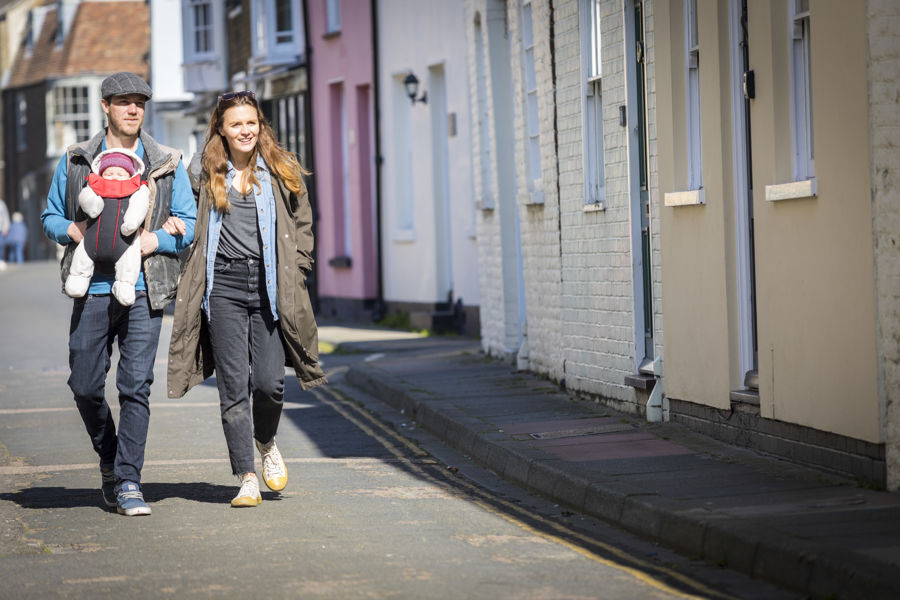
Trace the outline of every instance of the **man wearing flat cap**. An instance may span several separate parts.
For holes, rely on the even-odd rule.
[[[149,419],[149,396],[164,307],[174,298],[181,267],[179,256],[192,242],[197,209],[180,151],[159,144],[142,129],[145,105],[152,97],[151,87],[137,74],[122,71],[106,77],[101,84],[101,106],[107,118],[107,127],[88,140],[71,145],[58,163],[41,220],[47,237],[66,247],[60,267],[62,282],[67,280],[74,250],[84,236],[87,220],[78,203],[78,195],[84,186],[95,156],[109,148],[126,148],[141,157],[146,168],[141,177],[149,187],[151,203],[143,228],[139,230],[142,259],[142,271],[136,286],[136,300],[131,306],[120,305],[110,291],[116,275],[95,270],[86,296],[74,299],[69,338],[70,389],[99,460],[102,497],[106,505],[127,516],[150,515],[151,509],[142,496],[140,484]],[[105,396],[105,384],[111,361],[112,343],[118,339],[119,359],[116,373],[120,410],[118,432]]]

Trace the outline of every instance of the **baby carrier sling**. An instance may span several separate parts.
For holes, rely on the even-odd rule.
[[[121,232],[122,219],[129,205],[130,197],[141,185],[140,181],[145,181],[149,173],[149,163],[141,175],[127,180],[106,180],[93,173],[88,176],[88,184],[104,201],[103,211],[97,218],[88,220],[85,235],[85,251],[94,262],[97,272],[109,275],[115,273],[115,264],[133,241],[137,231],[125,237]]]

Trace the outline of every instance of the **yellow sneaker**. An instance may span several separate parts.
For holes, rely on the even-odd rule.
[[[275,491],[280,491],[284,489],[287,483],[288,478],[285,464],[281,455],[275,443],[274,438],[267,444],[261,444],[258,440],[254,440],[262,458],[263,468],[263,479],[270,490]]]
[[[260,493],[258,480],[256,476],[247,474],[243,477],[240,489],[237,496],[231,500],[231,507],[254,507],[260,504],[262,500]]]

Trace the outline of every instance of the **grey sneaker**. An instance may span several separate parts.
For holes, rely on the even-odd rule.
[[[109,467],[101,466],[101,477],[102,483],[101,488],[103,500],[107,507],[111,508],[117,506],[116,492],[115,488],[116,480],[113,468],[112,466]]]
[[[117,498],[117,512],[122,515],[129,516],[151,515],[151,509],[144,500],[140,487],[137,483],[129,481],[123,481],[118,489]]]

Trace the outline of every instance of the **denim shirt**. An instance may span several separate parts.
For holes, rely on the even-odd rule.
[[[253,188],[257,210],[258,224],[262,242],[262,257],[265,265],[266,285],[271,311],[274,319],[278,320],[276,305],[277,273],[276,248],[276,215],[274,194],[269,170],[261,156],[257,153],[256,176],[260,185]],[[202,307],[210,321],[212,318],[210,312],[209,299],[213,284],[215,260],[222,226],[223,214],[211,206],[208,225],[206,259],[206,290],[203,300]],[[229,159],[226,176],[226,189],[232,184],[236,171]]]

